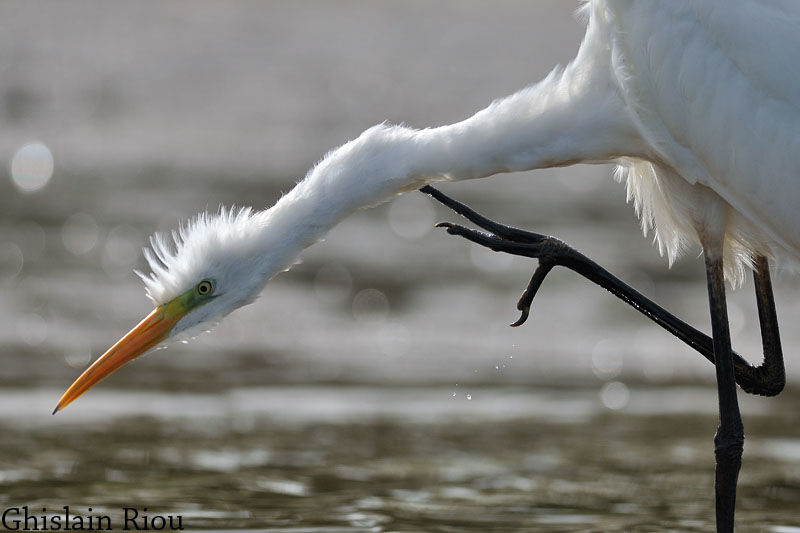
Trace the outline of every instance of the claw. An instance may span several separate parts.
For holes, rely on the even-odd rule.
[[[455,224],[448,222],[440,222],[434,225],[437,228],[444,228],[448,234],[453,235],[463,235],[463,232],[459,230],[463,228]]]
[[[517,304],[517,309],[522,312],[520,318],[514,323],[509,326],[513,327],[517,327],[521,325],[527,320],[533,300],[546,276],[556,264],[554,260],[545,258],[545,259],[540,258],[538,266],[534,272],[526,288],[523,292]]]
[[[521,325],[526,322],[526,321],[529,316],[529,312],[530,306],[526,306],[521,309],[520,308],[521,314],[517,321],[511,324],[510,323],[510,327],[517,327]]]
[[[557,264],[557,260],[541,248],[551,238],[544,235],[533,233],[502,225],[485,218],[464,204],[452,199],[430,186],[424,186],[420,191],[431,196],[438,201],[490,233],[485,233],[449,222],[440,222],[434,225],[438,228],[444,228],[450,235],[457,235],[498,252],[505,252],[539,259],[539,264],[518,303],[517,308],[521,313],[519,319],[509,326],[517,327],[525,323],[529,316],[532,301],[547,274]]]

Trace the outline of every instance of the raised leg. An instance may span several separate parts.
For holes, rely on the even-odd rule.
[[[715,480],[717,532],[733,532],[736,489],[743,451],[744,433],[736,392],[730,335],[725,292],[722,257],[705,250],[705,258],[711,319],[719,404],[720,423],[714,439],[716,464]]]
[[[613,275],[593,261],[559,239],[502,225],[480,215],[467,206],[447,196],[429,185],[420,190],[491,233],[480,232],[450,223],[442,223],[437,226],[447,228],[448,233],[458,235],[496,251],[539,259],[539,264],[517,305],[522,315],[512,326],[521,325],[527,319],[532,301],[546,276],[554,266],[560,265],[572,270],[601,286],[689,345],[711,362],[715,363],[714,344],[711,338],[684,322]],[[755,263],[755,285],[764,352],[762,365],[754,366],[735,352],[731,352],[736,381],[746,392],[767,396],[774,396],[781,392],[785,384],[785,374],[776,314],[767,259],[759,256]]]

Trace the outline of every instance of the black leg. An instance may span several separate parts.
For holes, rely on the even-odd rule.
[[[502,225],[483,217],[467,206],[450,198],[432,187],[426,186],[420,190],[491,233],[487,234],[450,223],[442,223],[437,226],[446,228],[449,234],[458,235],[496,251],[539,259],[539,264],[517,305],[522,315],[512,326],[521,325],[527,319],[533,299],[546,276],[554,266],[560,265],[570,269],[599,285],[630,305],[697,351],[711,362],[715,362],[714,343],[711,338],[676,317],[657,304],[617,278],[593,261],[559,239]],[[780,393],[785,384],[783,359],[767,259],[759,256],[755,265],[756,294],[764,349],[764,362],[757,367],[750,364],[736,352],[732,352],[736,382],[748,393],[770,396]]]
[[[467,206],[448,197],[428,185],[421,190],[490,233],[484,233],[449,223],[439,223],[451,234],[458,235],[496,251],[539,259],[539,264],[518,304],[522,316],[511,326],[518,326],[526,321],[534,297],[548,273],[556,265],[565,266],[601,286],[639,311],[699,352],[716,366],[719,401],[720,424],[714,440],[716,462],[715,485],[717,532],[733,532],[736,491],[744,440],[743,427],[736,394],[736,382],[747,392],[769,396],[779,394],[785,385],[785,373],[777,319],[767,259],[762,256],[756,258],[754,266],[755,287],[764,356],[763,363],[756,368],[732,351],[726,305],[722,258],[710,259],[714,254],[705,249],[707,277],[713,339],[690,326],[642,295],[572,247],[555,238],[501,225],[480,215]]]
[[[743,426],[737,399],[728,319],[727,312],[722,258],[709,258],[709,253],[706,249],[705,258],[715,360],[720,418],[720,424],[714,439],[716,463],[715,484],[717,532],[733,532],[737,481],[741,463],[744,439]]]
[[[754,282],[761,334],[763,351],[765,355],[762,365],[753,369],[752,376],[753,384],[768,384],[775,394],[779,393],[785,384],[785,371],[779,330],[768,261],[765,256],[758,256],[755,261],[754,267]],[[741,386],[747,392],[751,392],[747,387]]]

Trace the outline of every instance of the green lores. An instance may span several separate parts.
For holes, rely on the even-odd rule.
[[[164,319],[167,320],[177,317],[178,320],[191,311],[207,303],[215,297],[216,281],[209,279],[204,279],[191,289],[180,295],[162,306]]]

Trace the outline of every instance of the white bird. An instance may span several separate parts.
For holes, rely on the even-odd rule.
[[[204,328],[256,298],[273,275],[290,267],[301,253],[349,214],[434,182],[473,179],[500,173],[584,163],[615,163],[646,231],[653,231],[659,247],[672,263],[689,244],[699,244],[706,258],[721,412],[721,426],[717,438],[718,480],[717,507],[719,531],[731,531],[742,436],[725,308],[723,274],[736,285],[755,264],[760,278],[769,282],[768,260],[794,270],[800,263],[800,5],[792,0],[588,0],[579,9],[588,26],[577,56],[564,68],[556,68],[544,80],[492,104],[460,123],[422,130],[381,124],[327,154],[293,189],[268,210],[241,210],[199,215],[169,237],[154,236],[146,256],[153,273],[142,276],[155,310],[85,371],[59,401],[58,411],[120,366],[166,340]],[[771,289],[760,296],[759,305],[771,305]],[[775,327],[771,338],[777,339],[777,326],[762,318],[762,329]],[[493,241],[495,249],[514,252]]]

